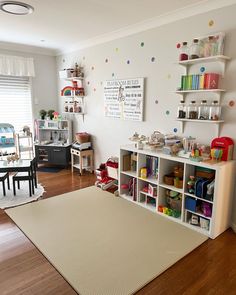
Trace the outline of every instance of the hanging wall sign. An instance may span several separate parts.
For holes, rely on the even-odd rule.
[[[123,120],[142,121],[143,119],[143,115],[144,93],[144,78],[134,78],[132,79],[121,79],[109,80],[104,82],[104,98],[105,116],[109,117],[118,118],[125,119]]]

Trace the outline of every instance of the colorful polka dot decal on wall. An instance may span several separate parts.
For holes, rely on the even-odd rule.
[[[94,88],[93,90],[95,93],[96,89],[96,88]]]
[[[101,87],[103,85],[103,81],[101,81],[100,83]]]
[[[205,67],[201,67],[200,70],[201,73],[205,72],[206,68],[205,70]]]
[[[108,59],[106,57],[105,62],[106,63],[108,63]]]
[[[179,129],[175,128],[173,130],[176,134],[178,130]]]
[[[229,105],[228,103],[229,107],[234,107],[235,106],[235,102],[236,101],[233,100],[229,101]]]
[[[168,109],[166,112],[166,115],[169,115],[170,113],[170,111]]]
[[[116,48],[115,51],[118,52],[119,50],[119,48]]]
[[[92,65],[91,70],[94,70],[94,66],[93,67]]]
[[[212,27],[214,24],[214,20],[210,20],[208,23],[209,27]]]
[[[112,73],[112,77],[116,76],[114,75],[116,74]]]
[[[140,46],[143,47],[144,47],[144,42],[141,42]]]
[[[155,57],[152,57],[151,60],[151,62],[155,62],[156,58],[155,60]]]
[[[62,62],[65,63],[65,59],[63,59]]]
[[[90,82],[90,81],[88,81],[87,83],[89,86]]]
[[[130,64],[130,60],[127,60],[127,64]]]
[[[83,56],[83,60],[85,60],[85,56]]]
[[[176,47],[178,50],[181,46],[181,44],[179,43],[178,44],[177,42]]]
[[[168,74],[167,77],[167,79],[171,79],[171,74]]]
[[[158,104],[158,100],[156,98],[155,103],[156,104]]]

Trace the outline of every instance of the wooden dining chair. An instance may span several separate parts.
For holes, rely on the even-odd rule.
[[[37,181],[36,176],[34,170],[35,170],[34,161],[36,159],[34,159],[31,161],[30,170],[29,172],[18,172],[14,175],[12,179],[13,181],[13,194],[16,195],[16,181],[17,183],[17,188],[20,189],[20,181],[28,181],[29,183],[29,196],[31,197],[34,192],[34,187],[37,187]]]
[[[10,184],[9,177],[9,173],[0,173],[0,182],[2,182],[3,194],[5,197],[6,195],[5,181],[7,180],[8,191],[9,189],[10,191]]]

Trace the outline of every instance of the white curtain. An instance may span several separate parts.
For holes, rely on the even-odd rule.
[[[29,58],[17,56],[4,55],[0,55],[0,75],[11,76],[19,76],[30,77],[35,76],[34,65],[34,63],[33,58]]]

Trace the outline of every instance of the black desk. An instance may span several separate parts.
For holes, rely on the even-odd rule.
[[[0,160],[0,172],[28,172],[28,175],[31,176],[33,172],[32,171],[31,161],[33,160],[27,159],[20,159],[20,160],[8,163],[7,160]],[[35,181],[30,181],[30,183],[33,190],[34,182]]]

